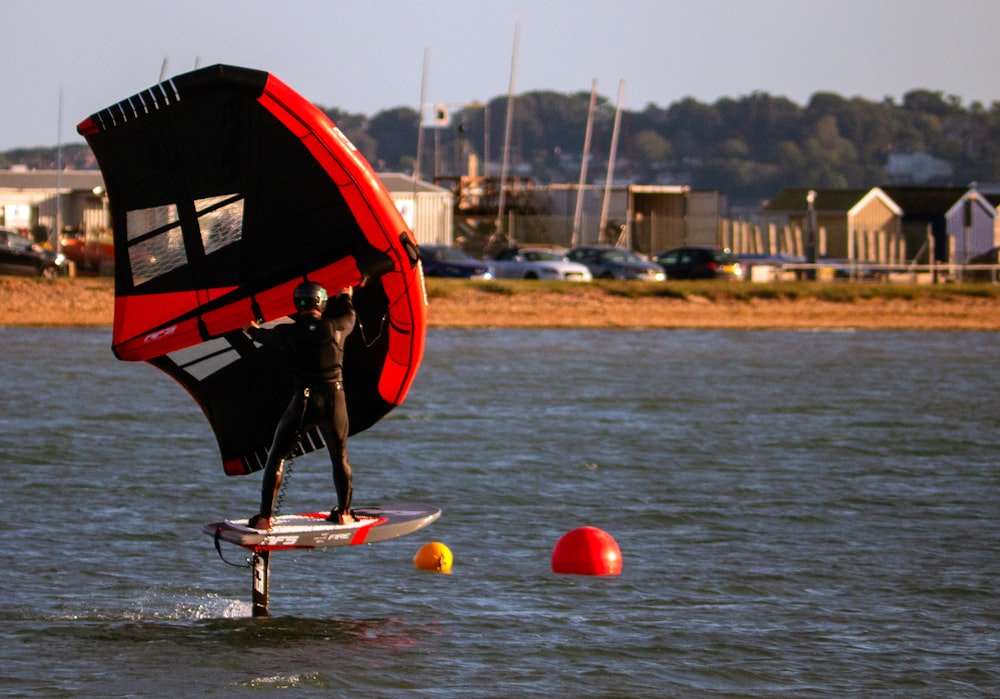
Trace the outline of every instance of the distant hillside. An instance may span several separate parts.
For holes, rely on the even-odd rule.
[[[59,158],[59,147],[33,147],[15,149],[0,153],[0,168],[9,168],[22,165],[33,170],[52,170],[57,169]],[[89,147],[82,142],[77,144],[68,144],[63,146],[61,155],[64,168],[78,170],[97,169],[98,165],[94,156]]]
[[[899,104],[890,99],[876,102],[819,92],[805,106],[760,92],[707,104],[688,98],[665,107],[649,104],[641,111],[622,111],[614,181],[647,184],[686,184],[698,189],[722,191],[735,204],[755,205],[788,186],[863,188],[891,183],[965,186],[971,182],[1000,182],[1000,103],[963,105],[958,98],[926,90],[908,92]],[[516,96],[510,151],[511,175],[529,176],[539,183],[578,181],[588,116],[589,93],[532,92]],[[451,112],[446,125],[425,131],[421,172],[425,178],[466,174],[470,156],[489,164],[489,174],[499,174],[505,135],[506,96]],[[324,109],[378,170],[412,172],[417,153],[418,110],[401,106],[369,117],[330,109]],[[614,105],[601,96],[595,110],[588,178],[591,183],[605,182],[615,113]],[[0,167],[55,168],[56,148],[29,148],[0,152]],[[97,167],[86,145],[74,144],[61,149],[64,166],[80,170]]]

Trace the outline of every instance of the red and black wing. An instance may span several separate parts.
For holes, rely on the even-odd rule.
[[[96,113],[77,126],[100,163],[111,207],[115,249],[115,300],[113,350],[120,359],[148,361],[177,379],[197,401],[215,430],[227,474],[245,473],[261,468],[276,422],[290,394],[290,379],[275,354],[251,342],[240,329],[253,319],[274,320],[292,313],[292,289],[305,278],[321,283],[331,291],[357,285],[354,299],[359,321],[345,352],[345,376],[352,433],[368,428],[404,399],[424,353],[426,302],[414,238],[370,165],[323,112],[269,73],[245,68],[217,65],[174,77]],[[303,452],[323,446],[317,431],[303,439]]]

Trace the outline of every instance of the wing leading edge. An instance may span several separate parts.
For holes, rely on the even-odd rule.
[[[366,159],[321,111],[271,74],[246,68],[218,65],[177,76],[93,114],[77,127],[98,158],[110,201],[115,239],[115,308],[112,349],[120,359],[148,361],[177,379],[198,402],[216,434],[226,474],[248,473],[262,467],[273,428],[290,394],[291,381],[277,356],[250,341],[240,329],[253,319],[274,320],[292,313],[291,292],[303,278],[319,282],[332,291],[364,282],[354,293],[359,322],[345,352],[345,381],[352,434],[368,428],[404,399],[422,360],[427,307],[414,238]],[[324,446],[317,431],[302,438],[302,453]]]

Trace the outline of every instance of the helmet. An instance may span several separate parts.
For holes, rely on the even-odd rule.
[[[313,282],[304,282],[297,286],[294,292],[294,304],[297,311],[302,312],[315,309],[321,313],[325,310],[328,298],[327,292],[320,284]]]

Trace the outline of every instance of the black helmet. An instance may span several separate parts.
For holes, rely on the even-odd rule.
[[[313,282],[304,282],[297,286],[294,292],[294,304],[297,311],[302,312],[315,309],[322,313],[326,308],[328,297],[326,290],[320,284]]]

